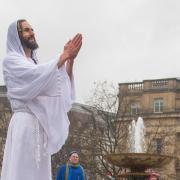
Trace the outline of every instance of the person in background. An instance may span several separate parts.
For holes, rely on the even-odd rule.
[[[68,163],[63,164],[58,170],[58,171],[57,175],[56,180],[84,180],[86,179],[84,170],[82,166],[80,165],[79,160],[79,155],[77,151],[73,151],[69,154],[69,158],[67,162]]]
[[[149,180],[160,180],[159,177],[160,179],[160,175],[157,173],[153,172],[153,174],[152,172],[149,178]]]

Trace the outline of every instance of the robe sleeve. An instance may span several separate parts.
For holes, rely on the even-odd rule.
[[[15,99],[20,99],[20,100],[25,102],[29,100],[31,100],[38,96],[58,96],[62,95],[62,93],[63,87],[59,87],[64,83],[66,83],[65,85],[69,87],[71,92],[68,93],[70,93],[67,98],[71,98],[73,101],[74,97],[74,84],[73,79],[71,82],[68,76],[64,66],[62,66],[59,70],[57,66],[58,58],[52,60],[47,63],[36,65],[32,63],[26,59],[22,56],[14,54],[6,58],[5,59],[3,63],[3,68],[5,80],[6,84],[8,88],[8,92],[7,92],[9,97]]]

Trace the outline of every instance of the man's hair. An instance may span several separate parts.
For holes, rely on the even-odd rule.
[[[17,29],[20,41],[22,45],[23,46],[24,46],[22,34],[22,22],[23,22],[27,21],[24,19],[21,19],[17,20]]]
[[[17,21],[17,27],[18,35],[22,30],[22,22],[23,22],[27,21],[24,19],[20,19],[18,20]]]
[[[79,155],[80,154],[76,151],[72,151],[69,153],[69,157],[73,154],[75,153]]]
[[[27,21],[24,19],[21,19],[17,20],[17,29],[19,37],[20,40],[22,45],[23,45],[22,34],[22,22],[23,22]]]

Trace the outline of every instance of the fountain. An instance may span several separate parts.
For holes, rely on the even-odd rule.
[[[120,167],[127,168],[130,170],[130,171],[120,175],[119,177],[122,179],[127,180],[145,180],[149,179],[150,174],[146,172],[147,169],[152,168],[158,168],[167,163],[171,161],[172,157],[172,156],[163,155],[157,154],[145,153],[146,151],[145,140],[144,135],[145,137],[145,127],[143,121],[143,120],[140,116],[136,122],[134,119],[129,127],[128,148],[129,152],[127,153],[123,153],[109,154],[105,156],[106,158],[110,163]]]
[[[140,116],[136,122],[134,119],[129,127],[129,133],[128,142],[129,148],[129,152],[141,153],[146,151],[145,142],[145,137],[144,139],[145,133],[145,128],[143,120]]]

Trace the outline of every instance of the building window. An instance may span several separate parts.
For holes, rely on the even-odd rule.
[[[163,141],[162,138],[159,138],[155,139],[155,150],[157,154],[161,154],[162,152]]]
[[[157,98],[159,99],[155,99],[154,102],[154,112],[157,113],[162,113],[163,111],[163,109],[164,103],[162,98]]]
[[[178,142],[180,142],[180,133],[178,133],[180,132],[176,133],[176,137]]]
[[[131,114],[133,115],[141,113],[140,112],[140,107],[139,103],[132,103],[131,106]]]

